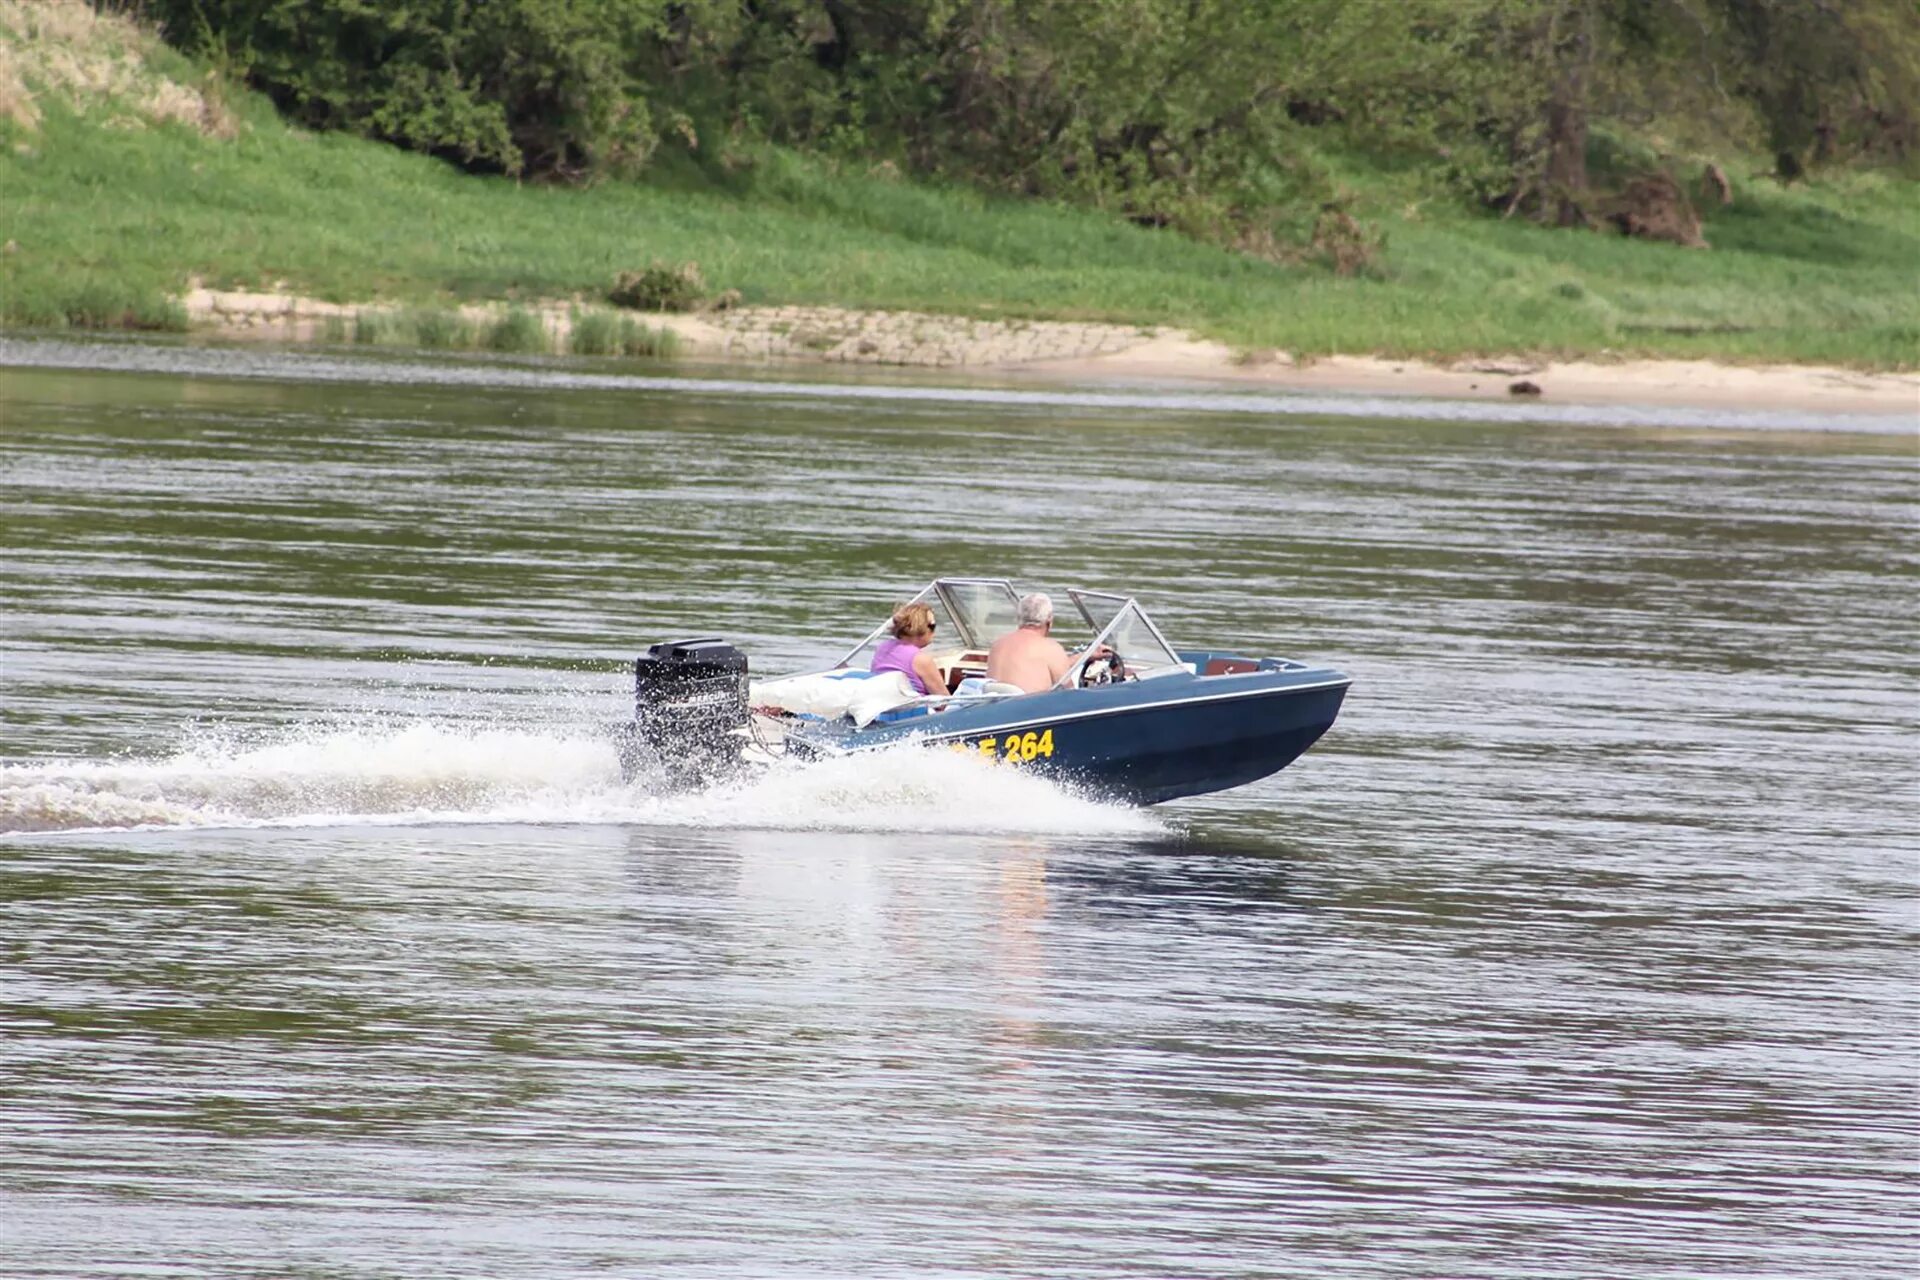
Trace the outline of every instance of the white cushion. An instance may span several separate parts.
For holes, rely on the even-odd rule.
[[[902,672],[874,673],[846,669],[752,683],[749,703],[829,719],[848,714],[862,728],[881,713],[914,701],[921,696]]]

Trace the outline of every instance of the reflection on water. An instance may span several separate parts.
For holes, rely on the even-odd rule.
[[[116,347],[84,359],[160,371],[0,370],[0,999],[0,1232],[9,1274],[1275,1276],[1906,1276],[1915,1160],[1913,441],[1365,419],[1331,408],[1139,395],[1124,402],[582,379],[535,363],[453,374],[300,359]],[[688,797],[622,784],[596,725],[620,713],[624,657],[665,634],[726,633],[765,671],[830,656],[935,571],[1139,591],[1175,639],[1332,660],[1358,677],[1340,724],[1295,768],[1252,787],[1143,813],[1100,805],[947,753],[909,754]]]

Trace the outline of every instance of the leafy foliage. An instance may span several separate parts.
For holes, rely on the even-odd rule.
[[[1766,143],[1783,175],[1855,159],[1911,163],[1920,143],[1920,29],[1908,0],[1253,0],[434,0],[146,0],[170,38],[241,71],[305,124],[359,131],[486,171],[574,180],[636,171],[663,147],[713,170],[748,163],[760,142],[777,141],[841,160],[960,180],[987,189],[1093,205],[1150,226],[1170,226],[1271,259],[1305,258],[1352,204],[1329,154],[1358,147],[1428,167],[1437,178],[1554,223],[1592,222],[1588,157],[1600,131],[1643,127],[1660,116],[1716,118],[1743,143]]]
[[[674,152],[658,158],[649,180],[567,189],[467,175],[446,164],[351,137],[289,129],[256,94],[233,96],[246,129],[228,141],[180,127],[128,131],[52,103],[32,136],[0,122],[0,322],[23,325],[115,322],[143,298],[177,297],[195,276],[213,288],[284,288],[333,302],[387,301],[347,322],[353,339],[417,345],[414,311],[505,299],[594,298],[619,264],[696,261],[751,302],[1179,326],[1244,349],[1454,356],[1512,352],[1656,354],[1912,368],[1920,348],[1920,209],[1910,183],[1883,171],[1836,171],[1819,183],[1746,182],[1733,205],[1703,207],[1710,254],[1488,219],[1431,187],[1432,172],[1381,154],[1326,152],[1336,180],[1386,240],[1378,270],[1335,271],[1273,263],[1055,202],[992,197],[965,183],[914,180],[790,149],[742,146],[742,165],[693,168]],[[103,309],[87,281],[111,284],[120,308]],[[671,341],[669,333],[634,326],[635,347]],[[1653,154],[1622,147],[1623,165]]]
[[[579,175],[637,169],[653,148],[653,128],[643,85],[634,76],[630,59],[663,31],[666,0],[402,0],[148,0],[147,9],[170,39],[239,72],[297,119],[318,128],[346,128],[453,159],[471,168],[519,174]]]
[[[1920,151],[1920,10],[1909,0],[1850,0],[1844,5],[1813,4],[1800,0],[1715,0],[1710,7],[1725,31],[1728,69],[1738,93],[1757,108],[1781,177],[1791,180],[1813,164],[1828,163],[1849,154],[1905,160]]]

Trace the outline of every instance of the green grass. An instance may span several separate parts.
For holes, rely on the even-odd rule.
[[[558,189],[464,175],[437,161],[345,136],[290,130],[259,97],[234,95],[246,127],[236,141],[209,140],[182,126],[111,129],[49,103],[37,132],[0,122],[0,244],[0,324],[178,324],[166,301],[194,274],[218,288],[278,284],[340,302],[400,304],[400,318],[362,311],[353,324],[354,341],[395,341],[402,327],[423,347],[531,342],[523,321],[476,333],[452,310],[462,302],[604,296],[617,274],[658,262],[696,262],[712,290],[739,289],[744,304],[793,303],[1182,326],[1246,349],[1449,357],[1511,351],[1800,360],[1910,369],[1920,363],[1920,183],[1874,174],[1845,175],[1786,191],[1766,181],[1741,181],[1738,204],[1708,214],[1706,252],[1492,219],[1424,186],[1421,172],[1346,156],[1339,175],[1356,211],[1386,234],[1377,272],[1343,278],[1316,264],[1273,265],[1099,214],[850,172],[779,151],[762,152],[748,169],[721,177],[686,166],[659,169],[647,182]],[[571,348],[657,355],[663,338],[587,314]]]
[[[74,275],[40,275],[25,273],[16,282],[4,263],[0,263],[0,324],[39,328],[121,329],[139,331],[182,332],[188,328],[188,316],[183,305],[162,286],[121,279],[104,270]]]

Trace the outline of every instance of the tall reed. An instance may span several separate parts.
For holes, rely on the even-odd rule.
[[[402,323],[411,331],[416,346],[431,349],[464,349],[474,345],[476,334],[474,328],[458,311],[434,308],[419,308],[408,311],[402,318]]]
[[[627,315],[619,315],[597,309],[576,310],[572,313],[568,350],[575,355],[621,355],[640,358],[671,358],[678,353],[678,335],[671,328],[650,326]]]
[[[539,315],[515,306],[509,309],[501,318],[490,323],[484,332],[484,346],[494,351],[535,354],[546,353],[552,349],[552,339]]]

